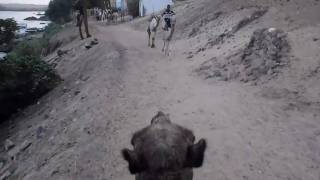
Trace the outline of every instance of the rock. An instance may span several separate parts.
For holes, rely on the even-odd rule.
[[[58,56],[62,56],[63,54],[62,50],[58,50],[57,53]]]
[[[27,140],[26,140],[19,146],[17,146],[8,152],[9,157],[13,160],[15,160],[17,155],[22,152],[29,148],[30,147],[32,143]]]
[[[239,30],[247,25],[252,22],[258,19],[264,15],[268,12],[268,9],[259,9],[252,13],[250,17],[247,17],[243,19],[239,22],[238,23],[237,25],[233,27],[231,31],[228,32],[228,35],[232,35],[239,31]]]
[[[12,149],[15,145],[10,139],[7,139],[4,144],[5,150],[8,151]]]
[[[82,100],[86,99],[87,96],[82,96],[81,99]]]
[[[267,73],[269,75],[271,75],[275,72],[271,69],[269,69]]]
[[[86,81],[91,78],[89,77],[91,76],[87,76],[85,77],[81,76],[80,79],[80,80],[85,82]]]
[[[269,28],[267,29],[260,29],[255,31],[247,47],[245,48],[241,57],[241,62],[245,67],[245,74],[252,76],[252,77],[248,79],[254,79],[254,80],[258,79],[263,76],[268,75],[272,75],[275,68],[279,68],[282,64],[285,65],[288,58],[288,53],[290,50],[290,46],[287,40],[286,35],[283,31],[275,28]]]
[[[192,29],[189,34],[188,36],[190,37],[194,37],[197,33],[199,30],[199,28],[194,28],[196,27],[192,28]]]
[[[12,50],[12,45],[10,44],[2,43],[4,44],[0,44],[0,52],[8,53],[9,52]]]
[[[314,40],[315,42],[319,40],[318,38],[313,38],[313,42]]]
[[[207,49],[203,47],[200,48],[195,52],[198,53],[202,51],[205,51]]]
[[[276,28],[270,28],[269,27],[268,32],[272,33],[272,32],[276,31]]]
[[[0,61],[5,60],[6,60],[7,55],[8,54],[4,52],[0,52]]]
[[[82,92],[78,90],[74,92],[75,97],[76,96]]]
[[[91,40],[91,44],[92,46],[95,45],[99,44],[98,39],[95,38],[92,42]]]
[[[37,21],[39,19],[37,17],[31,16],[32,17],[28,17],[23,20],[32,21]]]
[[[4,162],[0,161],[0,173],[1,171],[4,166]]]
[[[8,170],[6,171],[0,176],[0,180],[6,180],[13,174]]]
[[[198,74],[206,79],[211,78],[215,78],[220,79],[224,81],[228,81],[233,79],[237,79],[243,82],[254,81],[258,80],[264,76],[266,76],[266,79],[274,78],[278,73],[280,68],[288,65],[290,56],[289,58],[290,46],[286,34],[282,30],[274,28],[266,28],[262,29],[259,29],[254,32],[248,45],[244,49],[240,49],[232,55],[229,56],[224,59],[220,59],[214,58],[205,62],[201,64],[199,68],[195,70]],[[217,49],[221,48],[217,45]]]
[[[221,79],[219,80],[224,81],[228,81],[229,80],[228,77],[221,77]]]
[[[93,47],[90,45],[86,44],[85,47],[87,49],[91,49]]]
[[[23,20],[32,21],[49,21],[49,18],[45,16],[42,16],[38,18],[33,16],[29,17],[28,17]]]
[[[65,93],[69,92],[71,90],[66,87],[63,87],[62,92]]]
[[[46,16],[42,16],[37,19],[40,21],[49,21],[50,19]]]
[[[37,138],[40,139],[45,135],[45,128],[41,126],[37,128],[36,133]]]
[[[68,53],[68,50],[60,50],[60,48],[57,52],[57,55],[60,57]]]
[[[240,73],[239,72],[234,69],[236,68],[231,68],[230,70],[229,68],[228,75],[228,79],[234,79],[238,78]]]
[[[188,59],[190,59],[194,57],[191,53],[187,58]]]

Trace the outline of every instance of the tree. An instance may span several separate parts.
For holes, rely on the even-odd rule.
[[[41,59],[40,56],[41,42],[34,42],[38,40],[33,40],[35,41],[22,42],[10,53],[5,61],[0,61],[0,123],[7,119],[14,113],[30,104],[34,103],[40,97],[48,92],[56,86],[60,82],[60,78],[53,67]]]
[[[78,10],[80,9],[74,6],[77,4],[81,4],[82,7],[85,8],[100,7],[101,9],[105,9],[105,6],[110,7],[110,0],[51,0],[47,9],[46,14],[52,21],[57,23],[62,24],[71,20],[71,15],[72,9]]]
[[[139,15],[139,0],[128,0],[127,3],[129,14],[133,16],[134,17],[140,16]]]
[[[147,10],[144,5],[143,6],[142,11],[143,9],[142,16],[145,16],[147,12]]]
[[[6,44],[10,44],[14,38],[15,36],[15,32],[18,28],[17,27],[17,23],[12,19],[0,19],[0,45],[5,43]]]
[[[73,1],[71,0],[54,0],[50,1],[46,14],[52,21],[61,24],[67,22],[71,20],[72,3]]]

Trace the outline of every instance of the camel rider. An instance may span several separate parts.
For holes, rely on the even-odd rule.
[[[162,16],[164,20],[165,24],[163,28],[166,32],[167,31],[172,28],[172,24],[174,23],[173,20],[173,16],[175,16],[175,13],[171,10],[171,6],[169,5],[168,4],[166,9],[162,14]]]

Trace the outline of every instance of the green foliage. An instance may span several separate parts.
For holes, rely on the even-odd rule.
[[[140,16],[139,15],[139,0],[128,0],[127,2],[128,10],[129,14],[133,16],[134,17]]]
[[[71,16],[72,6],[72,0],[51,0],[48,6],[48,8],[46,12],[46,14],[52,21],[57,23],[62,24],[71,20]]]
[[[49,40],[56,34],[62,30],[62,26],[58,24],[54,23],[51,23],[45,28],[43,38]]]
[[[15,35],[15,31],[19,28],[17,28],[17,23],[12,19],[0,19],[0,45],[5,43],[8,44],[12,41]]]
[[[62,28],[57,25],[51,24],[45,29],[44,38],[31,40],[32,41],[24,41],[18,44],[11,53],[9,53],[6,61],[0,61],[0,122],[9,117],[19,109],[33,103],[43,95],[55,87],[60,82],[60,78],[57,74],[53,67],[41,59],[40,55],[42,51],[47,45],[50,38]]]
[[[46,12],[46,16],[48,16],[53,22],[57,23],[62,24],[71,20],[71,16],[70,16],[73,9],[78,10],[83,7],[85,8],[102,7],[106,7],[104,6],[110,7],[110,0],[51,0],[48,6],[48,8]]]
[[[50,42],[50,40],[55,38],[54,35],[55,35],[62,30],[62,26],[58,24],[52,23],[50,23],[45,29],[42,39],[37,40],[41,42],[35,43],[38,44],[40,43],[42,46],[43,47],[41,52],[43,56],[46,56],[56,50],[57,47],[59,46],[53,45],[55,43]],[[56,40],[55,42],[57,42]]]

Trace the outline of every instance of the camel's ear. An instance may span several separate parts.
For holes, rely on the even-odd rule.
[[[186,167],[193,168],[197,168],[202,166],[204,158],[204,156],[206,148],[207,145],[205,140],[203,139],[202,139],[196,144],[194,144],[188,147],[187,156],[187,158]]]
[[[143,162],[141,160],[136,152],[128,149],[123,149],[122,151],[122,155],[125,160],[129,163],[129,170],[131,174],[135,174],[140,173],[144,170],[145,170],[145,166]]]

